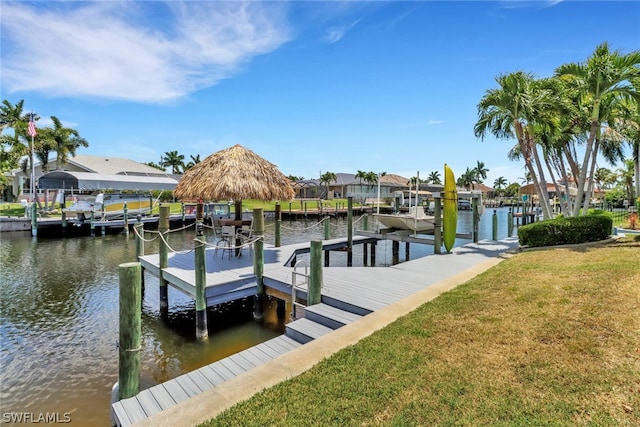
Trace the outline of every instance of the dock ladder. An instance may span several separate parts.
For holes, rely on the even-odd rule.
[[[296,318],[296,307],[301,307],[303,310],[306,305],[297,301],[297,291],[308,292],[309,275],[308,270],[308,263],[304,260],[299,260],[295,263],[291,278],[292,276],[292,288],[291,292],[292,300],[292,305],[291,318],[295,320]],[[297,271],[298,267],[304,267],[304,273]],[[301,283],[298,279],[302,279]]]

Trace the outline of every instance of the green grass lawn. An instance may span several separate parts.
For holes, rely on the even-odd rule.
[[[372,335],[326,359],[304,374],[266,390],[224,412],[203,426],[577,426],[640,426],[640,240],[622,239],[606,246],[543,250],[520,253],[453,290],[444,294]]]

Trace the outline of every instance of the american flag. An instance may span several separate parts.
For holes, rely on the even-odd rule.
[[[34,137],[37,135],[36,128],[34,120],[34,116],[32,112],[29,117],[28,131],[27,132],[29,136]]]

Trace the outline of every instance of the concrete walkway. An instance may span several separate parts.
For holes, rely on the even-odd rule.
[[[212,418],[232,406],[251,397],[257,392],[303,373],[324,359],[344,348],[354,344],[429,301],[465,282],[494,266],[519,249],[517,238],[508,238],[500,241],[484,241],[477,243],[471,243],[454,249],[451,254],[441,255],[433,255],[426,257],[437,268],[439,280],[418,292],[363,317],[357,320],[231,379],[211,389],[141,421],[135,426],[157,426],[161,425],[188,426],[196,425]]]

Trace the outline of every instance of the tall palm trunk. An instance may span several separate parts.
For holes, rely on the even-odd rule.
[[[594,100],[593,111],[591,117],[591,126],[586,145],[584,159],[580,167],[580,175],[577,184],[578,186],[576,200],[576,204],[574,207],[574,216],[578,216],[582,206],[585,206],[585,213],[589,200],[585,199],[585,184],[587,176],[587,172],[592,154],[596,136],[599,125],[599,121],[600,99],[598,98]]]
[[[554,170],[552,163],[557,164],[558,162],[556,158],[557,156],[553,153],[552,152],[550,156],[545,154],[544,159],[548,170],[557,195],[561,195],[562,193],[560,189],[559,185],[555,177]],[[561,199],[560,201],[560,209],[562,214],[566,216],[566,212]],[[549,158],[552,157],[552,159]]]
[[[635,197],[640,199],[640,140],[638,140],[633,143],[632,148],[633,151],[632,156],[634,163],[634,168],[635,190]]]
[[[597,137],[594,146],[594,155],[592,156],[589,174],[590,178],[587,184],[587,189],[585,195],[585,202],[583,206],[583,215],[587,215],[588,207],[593,196],[594,184],[594,180],[593,178],[595,173],[595,169],[597,161],[597,153],[599,149],[600,145],[600,141]]]
[[[550,202],[546,184],[545,176],[539,156],[537,151],[537,147],[535,143],[533,143],[532,150],[534,158],[534,161],[538,170],[539,176],[539,182],[540,190],[539,188],[540,203],[543,213],[544,219],[552,219],[552,213],[550,207]]]
[[[541,190],[540,183],[534,169],[531,153],[531,146],[527,143],[527,139],[524,132],[523,127],[519,120],[514,120],[514,124],[519,145],[525,161],[525,166],[529,173],[532,180],[538,196],[539,200],[543,200],[543,193]]]

